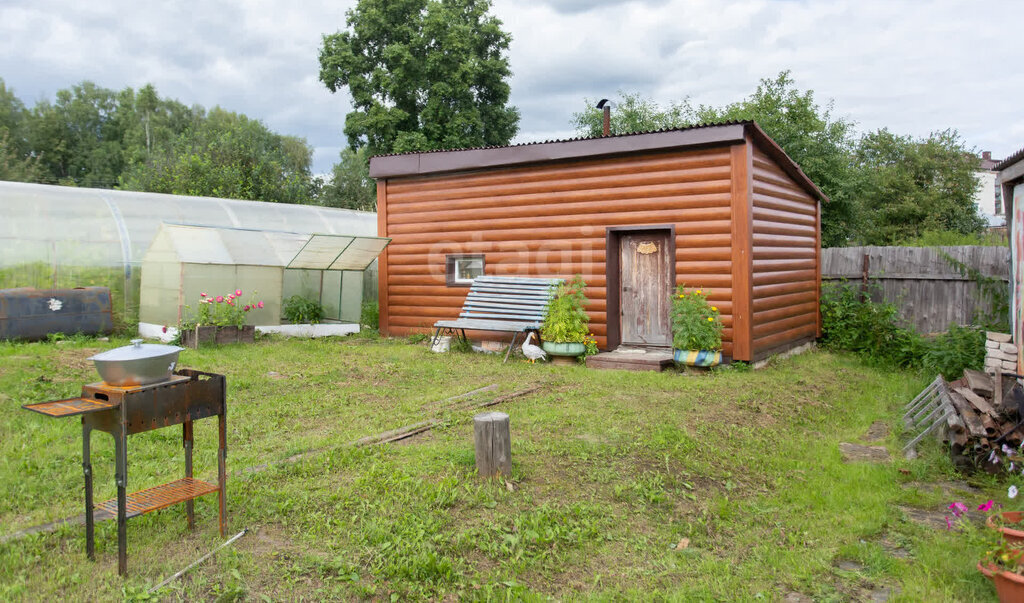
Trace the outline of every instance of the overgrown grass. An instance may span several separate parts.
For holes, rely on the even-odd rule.
[[[897,600],[977,600],[992,596],[992,588],[973,568],[980,545],[909,520],[903,507],[942,512],[949,496],[930,484],[959,477],[938,449],[925,449],[922,459],[879,465],[842,463],[837,448],[840,441],[857,441],[875,420],[896,428],[900,407],[925,385],[916,375],[866,366],[852,356],[811,352],[756,371],[719,370],[707,376],[605,371],[501,361],[501,356],[430,353],[426,346],[391,340],[265,340],[250,346],[229,346],[182,352],[181,365],[224,373],[229,382],[229,532],[249,527],[253,532],[159,594],[184,599],[542,599],[779,599],[794,591],[821,600],[864,599],[873,588],[894,587]],[[0,344],[0,404],[6,412],[0,435],[0,522],[3,534],[82,511],[80,428],[75,420],[52,420],[17,408],[22,403],[73,395],[95,373],[85,358],[100,348],[121,345],[77,339],[68,343]],[[97,563],[87,562],[81,525],[0,543],[0,599],[137,599],[150,587],[218,544],[215,497],[197,502],[197,530],[186,532],[182,505],[129,520],[129,577],[116,575],[116,530],[112,522],[97,524]],[[513,477],[505,483],[475,477],[471,411],[448,411],[436,402],[491,384],[500,388],[477,396],[481,401],[538,384],[543,389],[497,406],[512,416]],[[129,438],[129,483],[133,491],[180,476],[180,429],[162,429]],[[351,440],[430,417],[446,419],[440,427],[410,441],[373,448],[350,448]],[[111,439],[100,433],[92,438],[98,500],[114,495]],[[196,476],[214,478],[215,420],[197,422]],[[318,450],[297,462],[275,463],[305,450]],[[838,569],[839,560],[856,561],[861,570]],[[910,555],[904,559],[888,553],[892,542]],[[901,441],[895,433],[884,443],[896,452]],[[240,470],[271,462],[262,473]],[[999,483],[991,479],[980,485],[994,492]]]

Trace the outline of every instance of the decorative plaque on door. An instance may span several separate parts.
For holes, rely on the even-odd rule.
[[[653,242],[649,241],[645,241],[638,244],[637,249],[638,252],[645,255],[655,253],[658,249],[657,245]]]

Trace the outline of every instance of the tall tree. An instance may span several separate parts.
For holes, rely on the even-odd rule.
[[[682,127],[703,123],[713,123],[732,120],[752,120],[757,122],[831,199],[822,209],[822,241],[825,246],[843,245],[854,237],[858,226],[856,206],[849,196],[849,185],[852,179],[851,164],[853,123],[832,114],[832,104],[822,108],[814,101],[814,92],[797,90],[788,71],[783,71],[774,78],[763,78],[752,95],[741,101],[719,108],[702,105],[695,109],[685,100],[662,109],[654,101],[639,94],[620,93],[621,99],[612,113],[612,132],[618,134]],[[589,106],[584,112],[574,114],[572,123],[580,135],[593,136],[601,134],[601,111]]]
[[[136,164],[121,177],[121,186],[126,189],[189,195],[198,195],[288,203],[312,203],[312,180],[310,175],[311,149],[304,139],[275,134],[259,121],[215,107],[205,118],[198,121],[164,150],[145,161]]]
[[[977,234],[987,225],[974,204],[974,194],[980,184],[976,178],[977,158],[972,149],[968,149],[957,133],[950,130],[934,133],[924,139],[896,135],[883,128],[864,136],[857,147],[856,160],[858,175],[853,191],[864,210],[865,227],[860,237],[863,243],[881,245],[900,244],[920,236],[927,231],[952,232],[963,234]]]
[[[319,197],[320,203],[325,206],[370,211],[376,211],[376,186],[374,180],[369,176],[367,152],[367,148],[363,147],[355,151],[349,148],[343,149],[340,154],[340,161],[333,167],[331,179],[323,188]]]
[[[807,175],[831,200],[822,206],[822,245],[827,246],[842,246],[856,236],[860,226],[856,203],[850,194],[853,178],[851,156],[854,143],[852,122],[834,115],[831,101],[824,107],[818,106],[812,90],[799,91],[788,71],[783,71],[773,79],[762,79],[753,94],[744,100],[719,108],[700,106],[696,112],[696,121],[704,123],[731,120],[754,120],[774,140],[779,144]]]
[[[333,93],[347,86],[355,109],[346,116],[344,131],[353,150],[366,145],[370,154],[508,144],[518,129],[519,111],[508,104],[510,68],[507,53],[511,38],[497,18],[488,14],[490,0],[362,0],[346,14],[348,30],[324,36],[320,54],[320,79]]]
[[[692,124],[695,118],[693,109],[686,100],[679,103],[673,103],[663,109],[653,99],[637,94],[619,90],[619,99],[610,113],[610,134],[623,134],[637,132],[648,132],[663,129],[681,128]],[[583,112],[574,113],[571,123],[578,133],[583,136],[599,137],[603,135],[603,110],[596,108],[596,101],[585,99],[587,107]]]

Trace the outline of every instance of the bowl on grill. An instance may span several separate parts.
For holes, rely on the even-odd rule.
[[[157,344],[144,344],[141,339],[131,340],[131,345],[117,348],[100,353],[91,357],[103,381],[112,386],[136,386],[156,383],[168,379],[176,366],[181,347]]]

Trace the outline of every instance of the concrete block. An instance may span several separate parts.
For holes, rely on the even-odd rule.
[[[987,349],[999,349],[1001,343],[993,340],[986,340],[986,341],[985,345]]]
[[[1000,343],[1000,350],[1006,353],[1012,354],[1016,355],[1018,353],[1018,349],[1016,345],[1012,343]]]
[[[1012,341],[1012,337],[1010,334],[993,332],[986,332],[986,335],[989,340],[995,341],[1001,343],[1008,343]]]
[[[1001,363],[1004,372],[1016,372],[1017,364],[1016,362],[1005,361]]]

